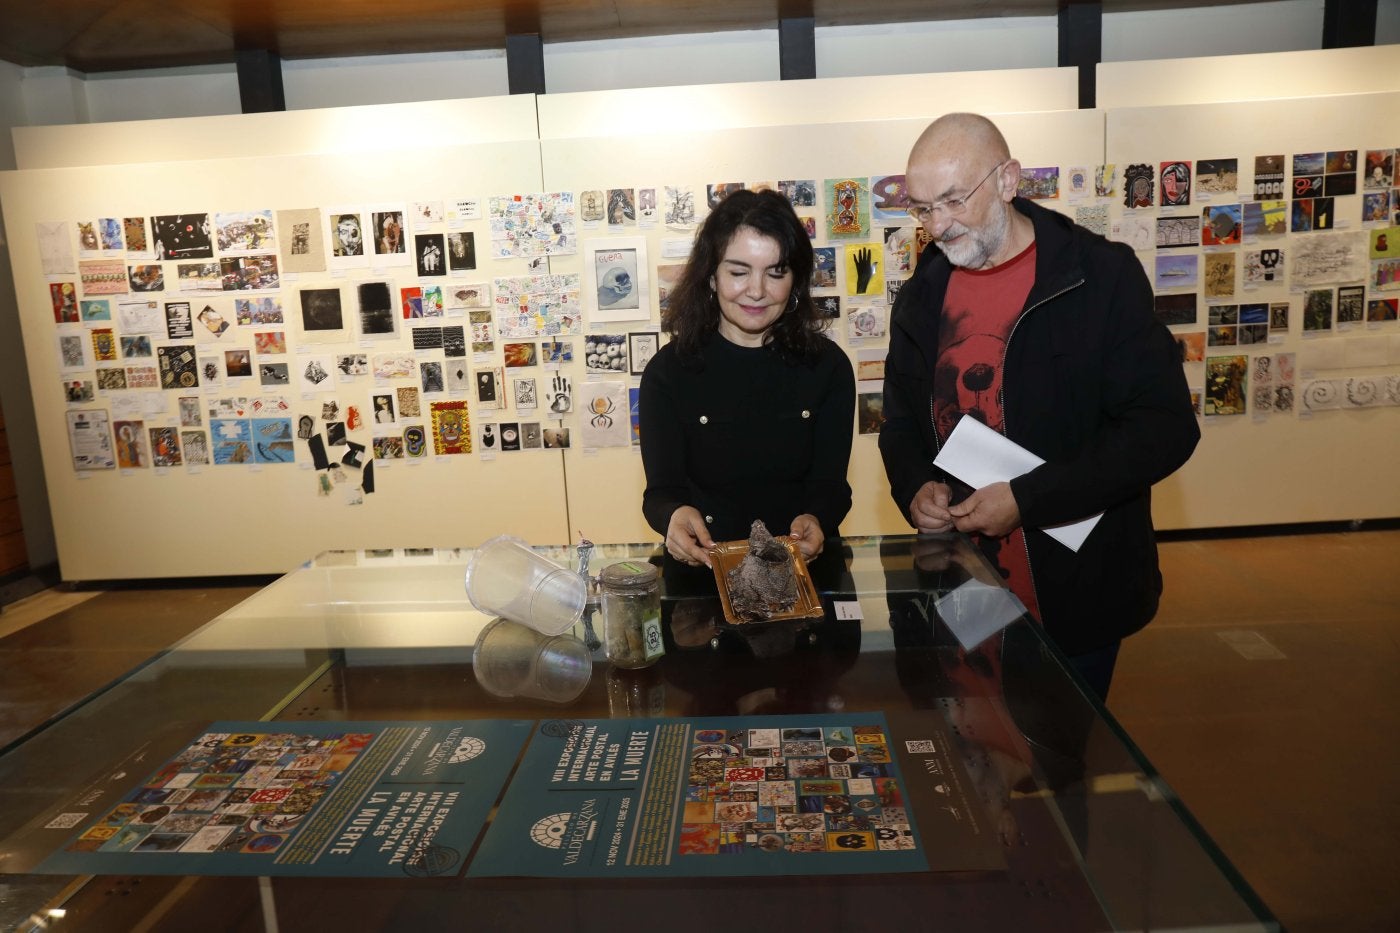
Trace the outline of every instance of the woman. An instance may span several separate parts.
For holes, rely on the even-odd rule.
[[[787,200],[777,193],[738,190],[720,202],[703,224],[679,283],[672,291],[661,328],[673,338],[647,364],[640,390],[640,436],[646,482],[642,511],[651,527],[664,535],[668,555],[687,564],[712,566],[707,550],[717,541],[746,539],[753,521],[761,518],[774,535],[790,534],[806,559],[815,557],[850,509],[852,494],[845,478],[851,446],[855,391],[853,370],[845,352],[825,337],[810,294],[814,255],[809,239]]]

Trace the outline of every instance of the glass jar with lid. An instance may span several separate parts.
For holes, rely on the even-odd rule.
[[[621,668],[635,669],[650,666],[665,653],[661,632],[661,619],[659,593],[660,568],[643,561],[623,561],[606,566],[599,575],[606,654],[610,662]]]

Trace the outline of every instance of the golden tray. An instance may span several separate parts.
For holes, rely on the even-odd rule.
[[[735,625],[763,624],[781,621],[822,618],[825,614],[803,556],[792,539],[774,538],[787,548],[793,557],[793,568],[797,586],[797,598],[792,608],[785,612],[773,614],[762,620],[746,620],[736,615],[731,602],[728,583],[729,572],[738,566],[750,549],[748,540],[743,540],[717,543],[709,551],[726,622]]]

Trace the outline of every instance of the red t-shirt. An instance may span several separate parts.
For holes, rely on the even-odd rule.
[[[1001,391],[1007,341],[1034,282],[1036,249],[1033,241],[1024,251],[1006,262],[987,270],[955,269],[952,273],[942,309],[939,354],[934,369],[934,415],[940,443],[944,443],[961,417],[973,417],[1000,433],[1005,433]],[[1038,618],[1038,608],[1022,531],[1020,527],[1004,538],[979,537],[980,547],[1027,609]]]

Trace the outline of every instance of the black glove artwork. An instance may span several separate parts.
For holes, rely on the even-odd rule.
[[[856,294],[865,294],[878,264],[871,261],[871,251],[867,246],[856,251],[854,257],[854,265],[857,273],[856,288]]]

